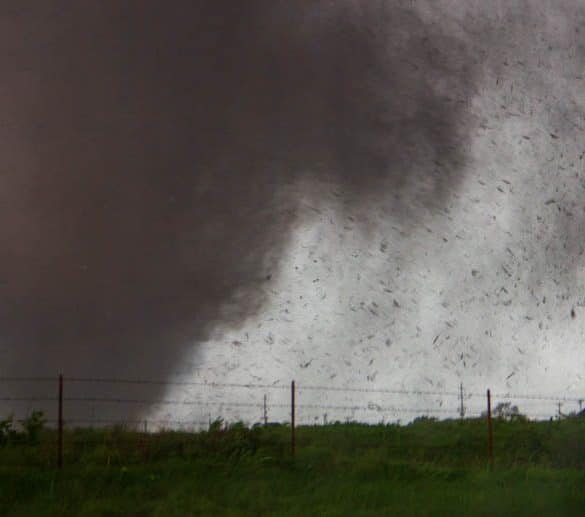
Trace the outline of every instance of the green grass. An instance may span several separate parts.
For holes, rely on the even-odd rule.
[[[338,424],[321,427],[302,427],[297,430],[297,455],[294,461],[290,458],[289,429],[285,426],[247,429],[238,424],[227,430],[197,433],[163,432],[148,435],[119,429],[99,430],[68,430],[65,435],[65,466],[61,472],[55,468],[56,432],[45,430],[34,440],[19,439],[0,447],[0,515],[177,516],[200,515],[581,515],[585,506],[585,422],[576,419],[557,422],[495,421],[495,470],[489,470],[486,458],[486,427],[484,421],[474,420],[438,422],[424,419],[407,426]]]

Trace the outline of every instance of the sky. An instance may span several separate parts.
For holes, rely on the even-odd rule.
[[[8,1],[0,7],[1,86],[0,191],[0,375],[94,377],[205,382],[309,385],[455,392],[462,382],[468,393],[551,393],[579,397],[583,391],[583,260],[584,120],[585,8],[577,1],[316,1],[295,5],[283,0],[141,2]],[[77,396],[111,395],[147,399],[259,402],[266,392],[275,406],[287,399],[286,391],[147,385],[109,386],[77,383]],[[457,408],[457,399],[432,395],[410,399],[367,391],[334,396],[308,390],[299,394],[307,404],[322,402],[419,408]],[[124,408],[108,405],[91,410],[106,416],[203,419],[218,411],[230,418],[257,419],[257,411],[214,406]],[[46,391],[46,386],[15,383],[9,389],[19,396]],[[519,405],[539,414],[557,409],[521,401]],[[470,411],[481,408],[480,397],[467,401]],[[380,419],[375,411],[353,418]],[[323,411],[315,409],[306,419],[321,418]]]

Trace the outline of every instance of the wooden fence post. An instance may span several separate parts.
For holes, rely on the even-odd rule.
[[[57,465],[60,470],[63,465],[63,376],[61,373],[59,376],[58,399],[58,442],[57,461]]]
[[[490,467],[492,470],[494,465],[493,446],[493,431],[491,409],[491,394],[489,388],[487,391],[487,413],[488,435],[488,455]]]
[[[294,459],[295,456],[295,399],[295,382],[294,379],[291,383],[291,454]]]

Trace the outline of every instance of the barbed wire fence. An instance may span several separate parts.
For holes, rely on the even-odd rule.
[[[232,383],[76,377],[61,377],[64,388],[61,403],[64,423],[68,426],[126,426],[148,431],[163,429],[190,430],[204,430],[219,418],[226,423],[241,421],[249,425],[273,423],[289,423],[291,418],[290,386],[278,383]],[[486,392],[465,391],[462,384],[454,391],[348,387],[305,384],[295,384],[296,399],[294,411],[297,425],[324,425],[335,422],[392,423],[405,423],[419,417],[446,418],[477,418],[486,415]],[[6,418],[10,413],[17,420],[26,418],[32,411],[43,411],[50,425],[57,425],[59,376],[53,377],[0,377],[0,418]],[[584,398],[539,394],[499,392],[491,394],[493,408],[499,417],[498,409],[514,410],[530,419],[559,418],[582,410]],[[127,397],[128,386],[138,387],[149,385],[177,391],[186,389],[185,397],[161,398]],[[23,386],[37,388],[30,394],[21,395]],[[91,395],[86,395],[80,387],[92,385]],[[18,394],[13,394],[11,387],[21,385]],[[141,414],[140,418],[126,418],[127,413],[134,415]],[[185,415],[177,420],[176,414]]]
[[[46,424],[57,429],[57,467],[62,468],[64,429],[95,428],[110,427],[135,430],[146,435],[160,430],[199,431],[225,428],[229,424],[241,422],[247,425],[287,424],[290,428],[290,453],[294,458],[296,449],[295,426],[324,425],[341,422],[355,422],[371,424],[407,423],[417,418],[454,419],[486,418],[488,433],[488,458],[492,468],[494,463],[492,417],[542,419],[562,418],[582,411],[583,398],[541,394],[515,393],[467,392],[462,384],[454,391],[344,387],[291,383],[289,387],[277,381],[271,384],[168,381],[79,377],[0,377],[0,421],[9,417],[26,425],[26,419],[40,410],[46,417]],[[174,390],[176,398],[131,396],[145,386]],[[188,389],[183,398],[176,396],[182,389]],[[10,386],[20,386],[19,390],[11,392]],[[184,417],[177,419],[176,415],[186,413]]]

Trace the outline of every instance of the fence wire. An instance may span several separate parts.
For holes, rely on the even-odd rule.
[[[198,381],[168,381],[141,379],[85,377],[72,376],[62,378],[65,388],[65,396],[61,399],[69,411],[73,405],[91,407],[92,418],[80,418],[77,410],[70,419],[66,419],[68,425],[142,425],[146,421],[151,425],[199,426],[209,425],[214,414],[217,418],[240,419],[242,414],[228,415],[229,410],[244,410],[248,412],[243,419],[266,423],[269,419],[284,422],[288,421],[291,413],[291,403],[286,397],[292,386],[277,381],[270,383],[229,383]],[[301,421],[314,422],[323,417],[323,422],[350,418],[357,421],[371,422],[376,417],[383,420],[404,415],[408,418],[423,416],[480,418],[485,415],[484,402],[487,393],[459,391],[447,391],[318,385],[297,383],[294,390],[297,395],[296,410]],[[80,385],[107,385],[122,389],[125,385],[202,388],[189,398],[133,398],[121,396],[76,396],[69,393],[78,390]],[[537,419],[565,416],[560,409],[563,404],[579,404],[579,412],[585,397],[563,396],[544,394],[492,393],[492,400],[500,404],[520,400],[544,403],[525,416]],[[10,395],[7,386],[18,383],[39,385],[46,391],[48,383],[58,385],[58,377],[34,376],[22,377],[6,376],[0,378],[0,401],[6,406],[28,404],[29,412],[35,403],[56,406],[59,400],[58,395]],[[396,405],[388,405],[379,400],[353,404],[328,402],[327,396],[343,395],[348,398],[352,395],[397,395],[403,397],[434,397],[437,405],[433,407],[426,406],[416,408],[416,403]],[[151,416],[145,419],[119,419],[93,418],[96,404],[109,407],[142,406],[144,410],[161,410],[168,407],[170,411],[168,419]],[[229,400],[224,393],[217,396],[217,390],[233,388],[245,389],[240,395],[249,396],[253,390],[262,390],[264,401]],[[200,409],[198,418],[178,420],[170,415],[179,408]],[[548,413],[542,412],[543,406],[551,403],[557,406]],[[200,420],[202,411],[209,416],[207,422]],[[444,407],[442,398],[451,399],[452,403]],[[271,393],[280,393],[276,401],[267,395]],[[320,395],[321,403],[311,400]],[[303,401],[305,393],[310,400]],[[356,419],[356,414],[363,415]]]

